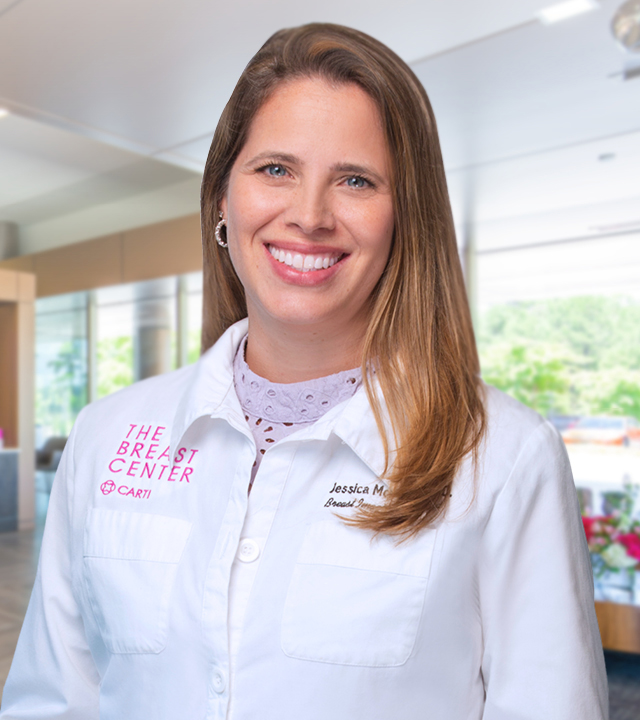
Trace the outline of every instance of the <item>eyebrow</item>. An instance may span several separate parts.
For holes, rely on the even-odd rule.
[[[355,175],[362,175],[369,176],[381,184],[386,184],[384,179],[376,172],[369,167],[361,165],[349,163],[340,163],[333,165],[330,169],[334,172],[343,172]],[[280,152],[271,152],[267,151],[259,154],[249,160],[246,164],[251,165],[264,161],[272,161],[295,165],[305,165],[297,156]]]
[[[301,165],[302,163],[300,159],[293,155],[280,152],[273,152],[265,151],[255,156],[246,163],[248,166],[259,162],[268,160],[291,164]]]

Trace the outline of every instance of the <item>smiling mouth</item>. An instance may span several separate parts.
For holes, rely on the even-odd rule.
[[[301,272],[310,272],[330,268],[347,255],[343,253],[303,254],[297,253],[277,248],[268,244],[268,250],[275,260]]]

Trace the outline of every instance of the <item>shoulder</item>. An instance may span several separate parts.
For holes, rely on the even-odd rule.
[[[567,456],[563,441],[554,427],[539,414],[495,388],[484,384],[486,417],[487,421],[485,435],[479,456],[479,464],[481,483],[478,489],[493,495],[500,492],[509,481],[517,483],[538,482],[542,477],[552,474],[570,474]]]
[[[532,436],[546,428],[549,424],[540,414],[492,386],[483,383],[487,424],[486,429],[486,442],[492,444],[499,443],[503,451],[510,449],[517,452]]]
[[[142,420],[161,423],[168,422],[173,418],[178,404],[193,381],[197,370],[197,365],[192,365],[164,374],[145,379],[90,404],[83,409],[78,418],[75,429],[78,434],[94,436],[98,434],[103,435],[114,425],[120,428],[124,423]]]

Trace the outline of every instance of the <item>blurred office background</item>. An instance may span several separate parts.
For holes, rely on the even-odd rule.
[[[0,567],[19,559],[0,579],[0,686],[4,679],[30,587],[33,561],[55,469],[74,419],[84,405],[140,379],[196,361],[199,351],[202,293],[198,187],[216,121],[245,63],[272,31],[308,21],[330,21],[354,26],[383,40],[409,62],[429,93],[438,122],[454,213],[485,379],[549,417],[567,442],[594,564],[598,616],[612,676],[612,718],[633,718],[628,678],[640,679],[640,533],[640,0],[447,0],[378,0],[314,3],[286,0],[178,1],[136,0],[86,3],[79,0],[0,0],[0,426],[4,426],[5,451],[0,457],[0,531]]]

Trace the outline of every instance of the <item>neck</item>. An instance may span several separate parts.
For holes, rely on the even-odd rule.
[[[331,329],[296,325],[280,325],[277,329],[266,326],[261,322],[252,322],[252,316],[249,312],[249,331],[246,352],[246,362],[250,369],[258,375],[272,382],[281,383],[290,383],[306,381],[359,367],[362,362],[362,350],[365,327],[344,329],[339,327]]]

